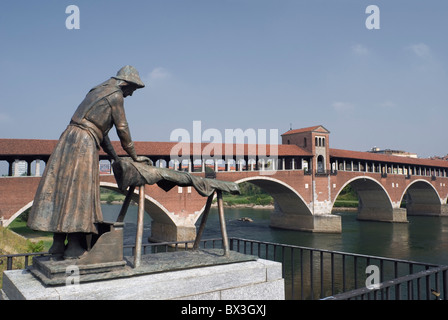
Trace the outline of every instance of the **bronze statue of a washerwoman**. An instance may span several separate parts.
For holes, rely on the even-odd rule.
[[[28,225],[31,229],[50,232],[54,232],[54,241],[49,253],[62,255],[66,258],[78,258],[85,252],[84,239],[87,234],[97,234],[97,224],[103,221],[100,203],[99,174],[99,154],[100,146],[107,154],[116,159],[118,158],[110,142],[108,135],[109,130],[115,126],[123,148],[135,162],[148,162],[149,158],[137,156],[134,148],[125,114],[123,103],[125,97],[132,95],[134,91],[145,86],[135,68],[131,66],[125,66],[118,71],[117,75],[90,90],[74,114],[67,128],[62,134],[48,162],[36,193],[32,209],[29,216]]]

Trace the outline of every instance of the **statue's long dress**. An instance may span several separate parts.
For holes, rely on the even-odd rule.
[[[78,126],[70,125],[63,133],[47,164],[36,194],[28,222],[29,227],[36,230],[65,233],[80,232],[97,233],[95,223],[103,221],[100,203],[99,174],[99,164],[98,147],[91,133],[87,130]]]

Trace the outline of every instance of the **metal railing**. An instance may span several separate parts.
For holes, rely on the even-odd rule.
[[[38,252],[36,253],[28,253],[16,254],[0,255],[0,266],[2,266],[6,261],[6,270],[14,270],[13,263],[15,261],[21,260],[18,265],[22,268],[26,268],[33,263],[29,260],[32,258],[36,256],[41,256],[48,255],[48,252]]]
[[[320,249],[291,245],[236,238],[229,238],[231,250],[255,256],[264,259],[281,262],[285,281],[285,295],[287,299],[298,299],[307,300],[328,299],[335,300],[358,299],[393,300],[403,299],[408,300],[415,299],[422,300],[439,299],[448,300],[448,266],[443,266],[419,262],[366,255]],[[188,250],[193,246],[193,241],[179,242],[149,243],[142,246],[142,254],[150,254],[182,250]],[[30,264],[30,257],[47,253],[29,253],[25,254],[6,255],[0,256],[0,266],[6,260],[6,270],[13,269],[13,260],[21,257],[25,258],[25,267]],[[221,239],[201,240],[200,249],[221,248],[223,243]],[[377,273],[376,283],[371,284],[368,277],[374,275],[367,272],[369,266],[373,266]],[[134,245],[124,245],[124,255],[133,255]]]
[[[380,283],[375,286],[366,287],[339,294],[325,298],[328,300],[431,300],[447,300],[447,278],[448,266],[440,266],[391,280]],[[439,290],[442,285],[442,292]]]
[[[343,252],[319,249],[299,246],[273,243],[243,239],[232,238],[231,249],[248,254],[253,254],[265,259],[283,262],[283,275],[285,279],[286,297],[292,299],[314,300],[319,299],[353,299],[357,298],[368,299],[448,299],[447,282],[447,274],[448,266],[442,266],[419,262]],[[378,283],[370,289],[366,287],[370,274],[366,272],[368,266],[375,266],[378,273]],[[344,297],[344,293],[351,294]]]

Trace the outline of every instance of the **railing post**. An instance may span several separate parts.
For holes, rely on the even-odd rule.
[[[310,250],[310,295],[312,300],[314,297],[314,291],[313,280],[314,276],[313,271],[313,252],[314,254],[313,250]]]
[[[224,208],[222,196],[222,192],[221,190],[217,190],[218,208],[219,217],[221,232],[223,243],[224,256],[229,256],[229,245],[226,227],[226,225],[224,213]]]
[[[145,186],[143,186],[145,185],[139,186],[139,200],[138,207],[137,228],[135,248],[134,263],[134,268],[138,268],[140,266],[141,262],[142,244],[143,230],[144,212],[145,190]]]
[[[444,300],[448,300],[448,291],[447,293],[448,285],[448,280],[447,278],[448,274],[448,270],[444,270],[443,272],[442,270],[442,295],[443,293],[442,299]]]
[[[331,294],[333,295],[335,291],[334,288],[335,290],[334,283],[334,254],[332,251],[331,256]]]
[[[11,256],[7,257],[7,270],[12,270],[12,263],[13,257],[9,257]]]
[[[324,288],[324,266],[323,255],[323,251],[321,251],[320,254],[320,277],[321,287],[320,297],[323,298]]]

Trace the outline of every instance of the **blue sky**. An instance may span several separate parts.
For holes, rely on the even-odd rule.
[[[203,130],[214,127],[224,133],[225,129],[277,129],[280,135],[291,127],[300,128],[321,124],[331,132],[330,147],[366,151],[374,146],[418,153],[422,157],[448,154],[446,127],[448,100],[448,44],[447,1],[313,0],[183,0],[155,1],[146,0],[108,1],[54,0],[3,2],[0,11],[0,67],[1,73],[0,138],[24,138],[57,139],[65,128],[76,108],[90,88],[113,76],[123,65],[130,64],[136,67],[147,86],[125,100],[125,108],[133,139],[137,141],[169,141],[172,130],[183,128],[192,132],[193,121],[201,120]],[[367,5],[376,4],[380,10],[380,30],[368,30],[365,25]],[[80,30],[67,30],[65,8],[73,4],[80,9]],[[110,138],[117,139],[115,132]]]

